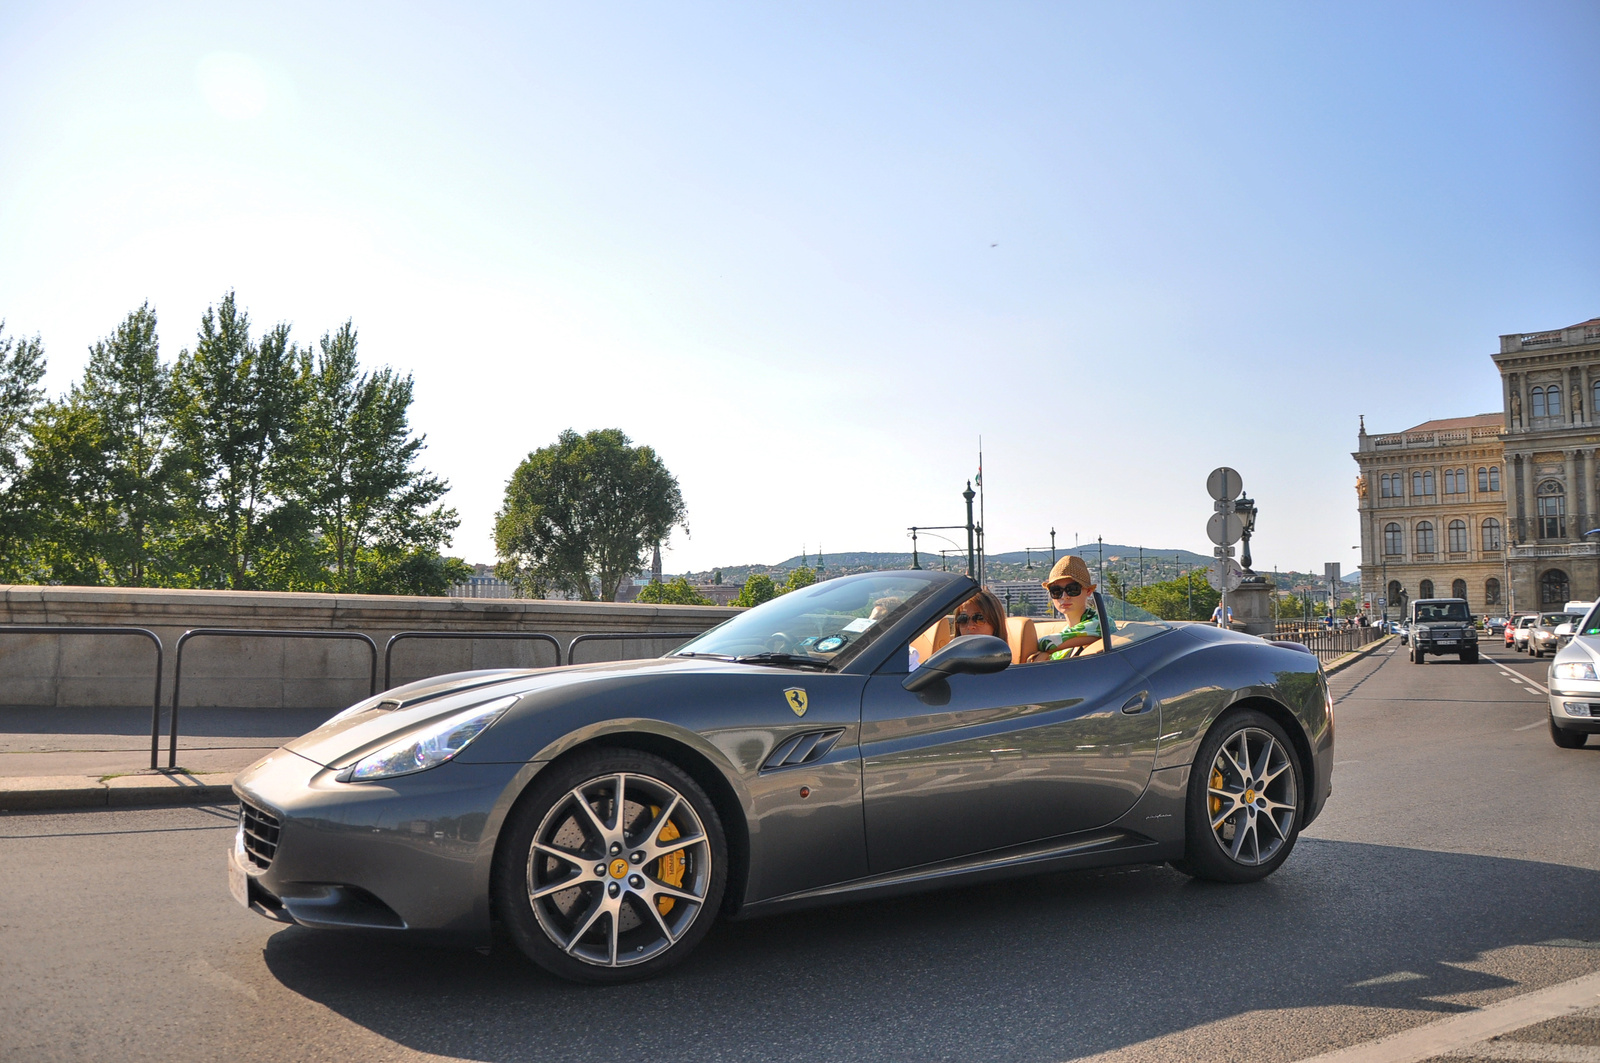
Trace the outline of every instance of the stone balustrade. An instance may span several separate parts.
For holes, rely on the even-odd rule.
[[[384,644],[399,631],[474,632],[542,632],[556,637],[564,653],[574,637],[583,633],[642,631],[703,631],[739,612],[732,608],[555,601],[115,588],[0,585],[0,625],[130,626],[154,630],[165,646],[163,701],[170,698],[176,644],[184,631],[200,627],[361,632],[379,647],[378,678],[382,687]],[[183,652],[182,704],[210,707],[336,709],[368,695],[370,652],[360,641],[210,637],[192,639]],[[152,643],[137,636],[0,634],[0,705],[72,707],[150,707],[156,654]],[[395,644],[392,686],[440,673],[478,668],[547,666],[556,663],[553,647],[536,641],[414,639]],[[660,655],[681,639],[582,643],[576,663]]]

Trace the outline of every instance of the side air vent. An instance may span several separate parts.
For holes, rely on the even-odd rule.
[[[827,754],[843,734],[843,728],[829,730],[805,732],[793,736],[780,743],[762,766],[761,770],[766,771],[797,766],[818,761]]]

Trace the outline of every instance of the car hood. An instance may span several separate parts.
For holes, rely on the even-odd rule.
[[[638,679],[655,676],[723,670],[752,671],[752,666],[683,658],[661,658],[556,668],[476,671],[447,674],[391,689],[346,709],[319,727],[282,747],[326,768],[341,768],[402,735],[453,713],[511,695],[521,699],[515,709],[519,712],[540,694],[623,678]]]
[[[1558,652],[1552,662],[1552,670],[1555,664],[1569,662],[1591,663],[1600,674],[1600,637],[1592,636],[1575,636]]]

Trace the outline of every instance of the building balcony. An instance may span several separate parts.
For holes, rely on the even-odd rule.
[[[1558,543],[1512,544],[1507,546],[1506,555],[1510,560],[1529,559],[1572,558],[1592,558],[1600,556],[1600,544],[1588,542],[1582,543]]]
[[[1504,430],[1501,426],[1492,425],[1436,431],[1404,433],[1388,435],[1371,435],[1363,438],[1361,449],[1391,451],[1397,449],[1419,449],[1461,446],[1498,439]]]
[[[1600,324],[1585,322],[1571,328],[1524,334],[1501,335],[1501,353],[1510,353],[1525,350],[1539,350],[1552,347],[1586,344],[1600,338]]]

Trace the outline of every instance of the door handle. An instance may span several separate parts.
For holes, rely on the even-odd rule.
[[[1122,707],[1121,711],[1125,714],[1138,714],[1150,708],[1150,700],[1148,692],[1141,692],[1128,700]]]

